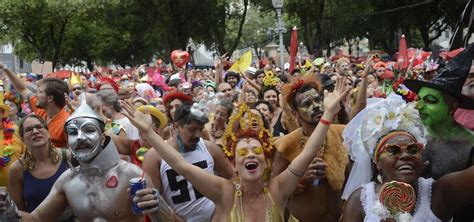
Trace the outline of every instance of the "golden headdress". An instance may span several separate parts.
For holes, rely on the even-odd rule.
[[[79,74],[78,74],[74,72],[72,72],[70,78],[70,85],[71,87],[75,85],[76,84],[80,85],[81,86],[82,86],[82,82]]]
[[[231,116],[223,137],[223,150],[225,154],[229,159],[233,159],[235,155],[235,148],[237,143],[239,139],[246,138],[253,138],[258,140],[262,145],[264,152],[265,157],[268,159],[272,156],[273,146],[273,139],[269,131],[264,127],[264,123],[262,118],[251,112],[250,108],[244,103],[239,106],[238,112]]]

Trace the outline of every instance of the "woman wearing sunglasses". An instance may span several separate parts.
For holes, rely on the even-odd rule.
[[[18,129],[20,137],[26,147],[21,157],[13,163],[9,170],[9,179],[8,190],[12,199],[20,210],[28,212],[32,212],[46,197],[49,193],[54,183],[64,171],[68,169],[67,162],[71,155],[65,150],[56,149],[51,142],[50,135],[45,121],[41,118],[35,115],[29,115],[20,120]],[[62,221],[71,221],[73,215],[65,213]]]
[[[406,104],[400,96],[392,95],[385,99],[374,102],[361,112],[347,125],[343,135],[345,142],[349,149],[354,164],[343,194],[343,199],[347,200],[344,211],[342,221],[405,221],[420,222],[443,221],[451,219],[456,210],[474,203],[474,166],[459,172],[446,175],[435,181],[431,178],[425,179],[420,177],[424,164],[421,157],[421,152],[426,142],[420,117],[414,103]]]

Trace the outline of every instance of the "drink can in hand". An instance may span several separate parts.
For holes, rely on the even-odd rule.
[[[135,196],[137,191],[141,190],[146,188],[146,181],[144,178],[138,177],[134,177],[136,178],[131,178],[129,182],[130,186],[130,191],[132,200]],[[136,215],[142,215],[142,213],[144,209],[137,206],[137,203],[135,203],[132,201],[132,212]]]

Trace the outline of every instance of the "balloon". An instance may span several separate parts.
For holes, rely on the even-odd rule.
[[[189,60],[189,54],[187,51],[175,50],[171,52],[171,59],[174,64],[178,67],[184,67]]]

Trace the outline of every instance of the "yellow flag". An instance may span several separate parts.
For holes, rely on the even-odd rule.
[[[308,70],[312,67],[312,65],[310,61],[308,60],[306,60],[304,66],[305,69]]]
[[[229,70],[232,71],[234,71],[238,73],[244,73],[249,66],[251,65],[252,59],[252,55],[251,51],[248,51],[242,55],[230,68]]]

